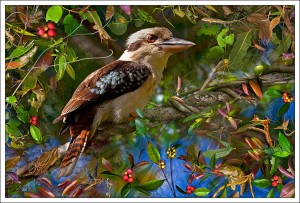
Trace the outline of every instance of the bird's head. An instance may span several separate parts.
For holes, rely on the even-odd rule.
[[[121,56],[120,60],[125,60],[138,61],[146,63],[150,63],[152,65],[163,69],[166,65],[168,58],[171,54],[180,52],[185,50],[194,45],[194,43],[189,41],[177,38],[174,38],[172,32],[168,29],[164,27],[156,27],[144,29],[134,33],[128,37],[126,44],[126,50],[122,56]]]

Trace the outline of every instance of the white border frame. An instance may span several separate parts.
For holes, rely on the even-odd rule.
[[[299,202],[299,125],[299,71],[299,1],[292,1],[286,0],[288,1],[88,1],[87,3],[80,1],[1,1],[1,78],[1,156],[1,202],[80,202],[154,202],[152,201],[159,202],[254,202]],[[5,153],[4,149],[5,137],[5,72],[5,52],[4,48],[5,40],[5,33],[2,27],[5,26],[5,6],[8,5],[82,5],[86,4],[91,5],[225,5],[283,5],[284,3],[287,5],[295,5],[295,63],[295,117],[295,127],[296,131],[295,136],[295,169],[296,173],[295,184],[296,188],[295,193],[295,198],[287,198],[283,199],[279,198],[203,198],[46,198],[37,199],[25,198],[5,198]]]

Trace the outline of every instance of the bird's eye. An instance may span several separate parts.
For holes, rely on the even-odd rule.
[[[146,39],[148,43],[153,43],[157,40],[157,36],[153,35],[147,35]]]

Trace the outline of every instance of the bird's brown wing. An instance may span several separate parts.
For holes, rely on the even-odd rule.
[[[93,103],[100,103],[104,101],[110,100],[129,92],[133,91],[142,85],[147,79],[151,73],[151,70],[146,66],[142,64],[134,62],[128,61],[121,61],[117,60],[92,73],[86,77],[84,81],[78,86],[73,95],[62,111],[61,115],[53,121],[54,124],[61,120],[69,114],[85,107]]]
[[[62,176],[67,176],[72,172],[80,156],[84,150],[88,139],[90,135],[90,132],[94,117],[96,113],[96,106],[101,103],[118,97],[122,95],[135,90],[141,86],[148,78],[152,73],[148,67],[139,63],[127,61],[115,61],[92,73],[78,86],[71,99],[67,104],[59,117],[54,120],[55,123],[67,116],[66,126],[70,128],[71,141],[66,153],[62,161],[59,172],[57,174],[57,180]],[[72,119],[77,114],[77,119]]]

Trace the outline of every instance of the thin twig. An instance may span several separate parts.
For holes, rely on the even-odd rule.
[[[164,176],[168,184],[170,189],[173,194],[174,197],[176,197],[175,191],[173,191],[172,187],[167,177],[166,176],[164,169],[161,169]]]
[[[174,194],[175,199],[176,197],[176,196],[174,184],[173,174],[172,165],[172,157],[170,160],[170,170],[172,185],[173,190]]]
[[[253,130],[260,132],[264,134],[267,141],[270,147],[271,146],[272,148],[273,145],[272,140],[269,133],[266,131],[262,129],[255,127],[249,127],[246,129]]]
[[[201,88],[198,92],[200,94],[202,94],[204,90],[209,84],[212,80],[217,70],[225,65],[225,61],[223,60],[219,62],[212,70],[212,71],[209,75],[209,76],[204,83]]]

